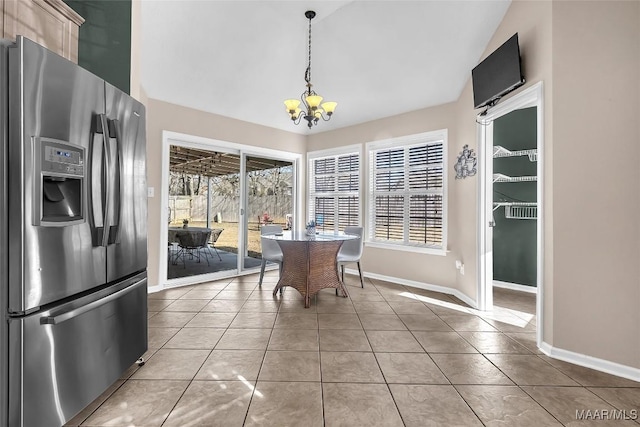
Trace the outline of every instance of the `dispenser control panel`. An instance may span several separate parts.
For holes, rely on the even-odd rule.
[[[46,141],[42,141],[43,158],[42,165],[42,173],[51,172],[80,177],[84,176],[84,165],[83,150],[81,149],[69,146],[63,147],[62,144]]]
[[[85,148],[67,141],[44,137],[33,137],[33,152],[36,153],[33,172],[34,176],[33,207],[33,225],[45,227],[64,227],[79,224],[85,222],[86,200],[85,202],[87,180],[85,176]]]

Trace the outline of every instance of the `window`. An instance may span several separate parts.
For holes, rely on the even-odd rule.
[[[388,245],[423,248],[428,252],[444,253],[446,246],[446,172],[445,168],[447,131],[443,130],[367,144],[369,155],[369,191],[368,208],[369,218],[368,237],[370,242]]]
[[[342,231],[345,226],[355,226],[360,225],[360,152],[360,146],[351,146],[340,149],[309,153],[309,212],[308,219],[316,221],[316,230],[328,232]]]

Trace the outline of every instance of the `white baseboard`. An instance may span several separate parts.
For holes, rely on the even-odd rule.
[[[471,307],[477,309],[477,302],[472,299],[458,290],[447,287],[409,280],[372,273],[367,273],[363,272],[364,277],[390,282],[426,290],[452,295],[463,301]],[[345,273],[358,275],[358,271],[354,269],[345,269]]]
[[[537,286],[530,286],[513,283],[493,280],[493,286],[496,287],[530,293],[537,293]]]
[[[640,369],[578,353],[554,347],[543,341],[540,348],[543,353],[550,357],[577,365],[596,370],[635,381],[640,382]],[[371,273],[363,273],[363,276],[374,279],[386,281],[412,287],[438,292],[455,296],[473,308],[477,308],[476,302],[458,290],[446,287],[403,279]],[[345,269],[345,272],[357,275],[357,270],[351,269]],[[537,292],[536,288],[532,286],[533,292]]]
[[[638,382],[640,382],[640,369],[628,366],[598,358],[570,351],[554,347],[543,341],[540,349],[543,353],[550,357],[577,365],[592,369]]]
[[[153,293],[158,292],[163,290],[165,288],[161,285],[158,285],[154,286],[148,287],[148,293]]]

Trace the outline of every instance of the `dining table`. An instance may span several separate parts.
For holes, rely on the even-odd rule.
[[[180,233],[186,233],[194,235],[204,234],[212,230],[206,227],[168,227],[168,241],[171,243],[175,242],[178,243],[177,234]]]
[[[343,297],[348,297],[348,292],[338,273],[337,255],[343,243],[347,240],[359,238],[358,236],[341,233],[308,233],[304,231],[285,231],[281,233],[265,235],[261,237],[275,240],[281,248],[283,255],[282,267],[279,280],[274,288],[273,295],[286,286],[294,288],[303,296],[306,309],[310,307],[310,298],[316,294],[322,289],[333,288],[340,291]]]

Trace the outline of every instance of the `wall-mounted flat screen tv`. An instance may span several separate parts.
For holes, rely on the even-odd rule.
[[[518,38],[518,32],[508,40],[475,67],[472,71],[472,80],[474,100],[474,104],[476,109],[487,105],[492,106],[503,96],[524,84],[525,80],[522,74]]]

